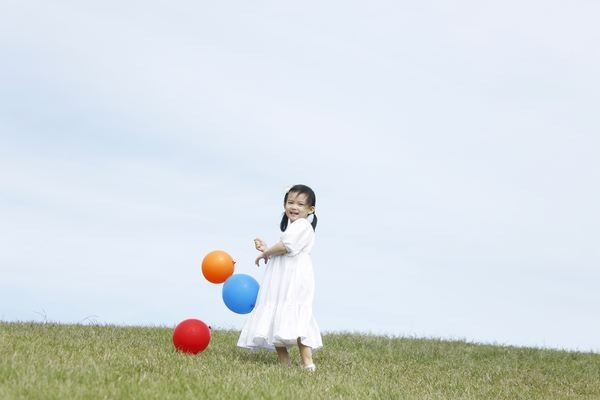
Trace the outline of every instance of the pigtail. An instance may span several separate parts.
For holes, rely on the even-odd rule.
[[[313,217],[311,223],[312,228],[313,226],[313,231],[317,230],[316,229],[317,223],[317,218],[316,213],[313,213],[312,215]]]
[[[284,211],[281,222],[280,223],[280,228],[283,233],[287,228],[288,224],[288,219]]]

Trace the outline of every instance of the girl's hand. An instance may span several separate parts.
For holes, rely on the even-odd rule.
[[[267,250],[267,244],[261,239],[258,238],[254,239],[255,246],[258,251],[263,252]]]
[[[259,264],[261,259],[262,259],[266,260],[264,262],[266,265],[270,257],[263,252],[256,258],[255,262],[258,268],[260,266]]]

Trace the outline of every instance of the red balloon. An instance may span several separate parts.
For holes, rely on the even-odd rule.
[[[178,324],[174,330],[173,335],[173,342],[176,349],[186,353],[196,354],[203,351],[209,344],[211,336],[210,328],[203,322],[197,319],[186,319]]]

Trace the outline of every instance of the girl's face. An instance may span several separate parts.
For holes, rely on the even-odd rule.
[[[296,192],[289,192],[286,203],[284,206],[286,216],[287,216],[290,222],[294,222],[296,220],[300,218],[307,218],[311,214],[315,212],[315,206],[308,206],[307,195],[305,194],[300,194]]]

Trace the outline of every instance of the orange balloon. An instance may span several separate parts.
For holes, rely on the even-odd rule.
[[[207,254],[202,261],[202,272],[204,276],[209,282],[216,283],[223,283],[227,278],[233,274],[235,261],[232,258],[227,252],[220,250],[216,250]]]

